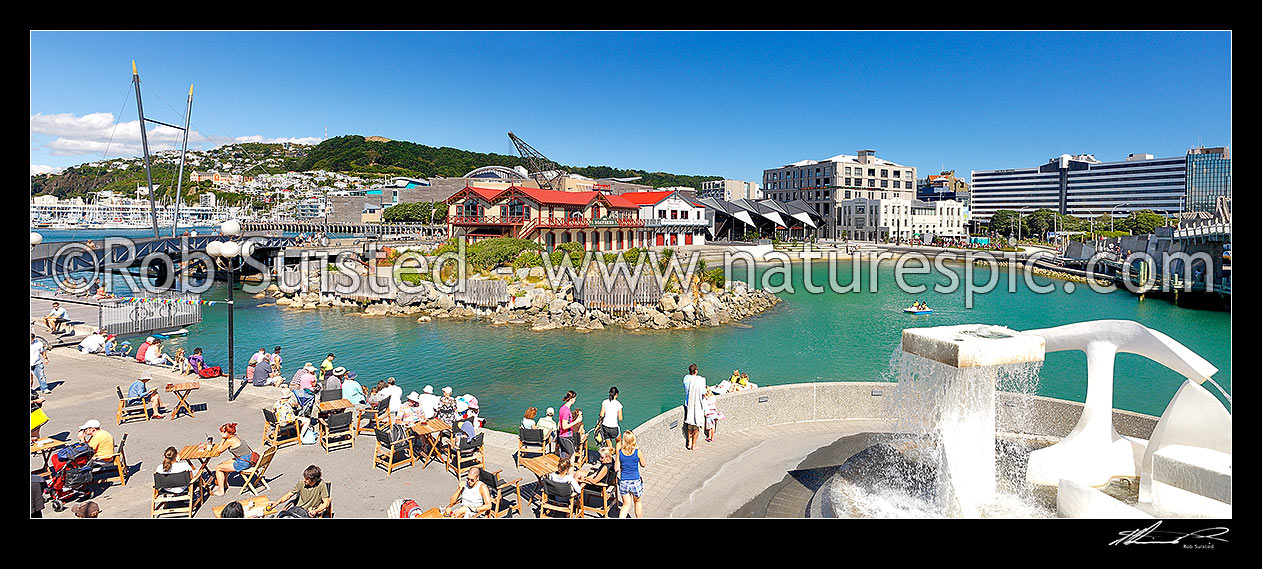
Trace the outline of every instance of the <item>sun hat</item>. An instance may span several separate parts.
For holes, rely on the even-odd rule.
[[[94,419],[90,419],[83,424],[79,429],[81,431],[89,428],[93,428],[100,429],[100,422]]]
[[[449,386],[442,388],[444,395],[450,395],[452,392],[452,388]]]
[[[338,366],[340,367],[336,367],[333,371],[333,375],[343,375],[346,373],[346,369],[343,367]]]
[[[346,375],[346,379],[353,380],[357,377],[357,373],[352,371],[348,371],[345,375]]]
[[[303,367],[305,369],[314,372],[316,368],[315,368],[311,362],[306,362]]]
[[[152,336],[150,336],[146,338],[146,342],[150,343],[154,342],[155,338]]]
[[[433,394],[433,389],[432,385],[426,385],[423,389],[423,393],[428,394]]]
[[[151,373],[145,372],[138,377],[138,380],[143,381],[148,381],[153,379]]]
[[[414,391],[409,394],[407,398],[409,401],[413,401],[419,403],[420,403],[420,395],[416,392]]]

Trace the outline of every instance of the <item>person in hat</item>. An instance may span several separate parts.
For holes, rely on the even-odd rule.
[[[314,373],[314,368],[311,362],[307,362],[298,368],[293,375],[289,383],[290,390],[298,390],[301,386],[301,377],[305,374],[310,373]]]
[[[108,334],[103,347],[103,354],[106,356],[126,356],[130,348],[130,343],[126,341],[120,342],[117,339],[117,335],[113,334]]]
[[[333,373],[325,379],[324,389],[329,390],[340,390],[341,388],[347,372],[345,368],[339,366],[333,370]]]
[[[406,402],[403,403],[395,414],[396,421],[408,427],[421,421],[423,417],[420,405],[420,397],[418,393],[414,391],[408,395]]]
[[[436,417],[449,425],[455,425],[456,405],[455,397],[452,397],[452,388],[449,386],[442,389],[442,397],[440,398],[436,407]]]
[[[345,377],[342,381],[342,398],[349,401],[358,408],[367,408],[367,399],[363,387],[355,378],[354,373],[347,373]]]
[[[163,343],[161,339],[155,339],[145,354],[145,359],[144,363],[151,365],[172,366],[175,362],[166,354],[162,352],[163,347]]]
[[[434,394],[434,389],[432,385],[426,385],[423,390],[420,396],[420,402],[422,410],[426,419],[432,419],[436,417],[438,407],[440,398]]]
[[[325,360],[324,360],[320,366],[320,377],[325,378],[332,374],[332,372],[335,367],[333,363],[335,356],[333,353],[329,353]]]
[[[146,363],[146,353],[150,348],[154,342],[155,338],[151,336],[146,338],[145,342],[137,347],[136,360],[139,363]]]
[[[147,406],[151,403],[153,404],[153,411],[151,418],[158,419],[162,418],[160,397],[157,394],[157,388],[149,389],[148,382],[152,380],[151,373],[145,372],[135,381],[129,387],[127,405],[131,405],[142,402]]]
[[[114,440],[110,433],[101,428],[100,422],[94,419],[89,419],[78,430],[77,437],[79,441],[86,444],[95,451],[93,458],[95,465],[100,466],[113,465],[114,449]]]
[[[98,518],[100,511],[99,505],[93,501],[89,501],[76,504],[71,509],[76,518]]]
[[[545,416],[536,421],[536,427],[544,431],[545,440],[549,440],[558,427],[555,418],[555,411],[553,407],[548,407],[545,412]]]

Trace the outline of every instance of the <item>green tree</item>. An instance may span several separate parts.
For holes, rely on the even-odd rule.
[[[991,230],[1003,235],[1016,235],[1020,216],[1017,211],[1001,209],[994,212],[990,220],[989,226]]]

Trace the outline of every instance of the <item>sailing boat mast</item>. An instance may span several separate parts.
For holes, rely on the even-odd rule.
[[[191,109],[193,98],[193,85],[190,86],[186,111],[186,119],[184,131],[179,170],[177,177],[177,190],[175,200],[172,224],[172,236],[175,237],[178,231],[179,209],[181,201],[181,194],[183,174],[187,144],[191,115]]]
[[[156,210],[148,148],[144,114],[141,100],[140,83],[136,65],[133,59],[132,63],[133,75],[133,83],[135,88],[144,157],[144,162],[148,187],[149,200],[150,204],[152,225],[155,238],[160,236],[159,231]]]

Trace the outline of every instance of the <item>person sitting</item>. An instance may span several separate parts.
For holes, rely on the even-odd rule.
[[[163,418],[160,413],[161,407],[160,399],[157,394],[157,389],[148,389],[148,382],[152,379],[151,374],[146,372],[129,386],[128,393],[127,405],[133,405],[139,403],[144,403],[147,408],[149,403],[153,403],[153,412],[150,418],[157,419]]]
[[[468,518],[480,517],[490,510],[494,505],[487,486],[480,479],[480,468],[475,466],[470,468],[466,474],[464,482],[451,497],[448,506],[444,507],[442,511],[445,516]]]
[[[531,407],[526,410],[521,424],[521,428],[530,429],[534,429],[538,428],[535,421],[538,411],[536,407]]]
[[[279,386],[284,383],[283,379],[275,374],[272,367],[272,361],[270,357],[263,357],[255,365],[251,382],[256,387]]]
[[[194,349],[193,354],[187,358],[187,363],[189,372],[200,376],[201,371],[206,368],[204,357],[202,354],[202,348],[198,347]]]
[[[613,440],[609,439],[606,444],[601,446],[599,452],[599,462],[595,465],[586,473],[580,473],[575,479],[581,484],[602,484],[613,485],[614,479],[612,475],[614,470],[613,461]]]
[[[433,393],[434,390],[432,385],[426,385],[423,389],[420,398],[420,405],[426,419],[434,419],[437,415],[437,410],[440,400],[438,396]]]
[[[749,377],[747,372],[742,372],[738,382],[742,389],[749,389],[756,388],[759,386],[749,381]]]
[[[92,419],[85,422],[79,429],[77,435],[78,440],[86,444],[94,450],[93,461],[94,468],[114,467],[114,442],[111,434],[100,427],[99,421]]]
[[[396,422],[408,427],[418,423],[424,418],[420,405],[420,396],[415,392],[411,392],[406,401],[394,414]]]
[[[219,433],[223,440],[212,448],[209,452],[213,454],[222,454],[225,450],[231,452],[233,459],[219,464],[214,468],[215,484],[212,495],[221,496],[226,492],[226,481],[228,473],[244,471],[257,463],[259,455],[251,450],[248,444],[237,436],[237,423],[226,423],[220,427]]]
[[[120,342],[116,341],[117,335],[111,335],[107,337],[105,345],[104,355],[109,356],[118,356],[129,357],[132,347],[130,342],[125,340]]]
[[[269,510],[286,503],[292,498],[296,498],[295,505],[287,510],[300,516],[311,517],[321,516],[331,507],[331,500],[327,485],[322,479],[321,469],[315,465],[311,465],[303,471],[303,480],[299,481],[292,490],[284,495],[278,500],[269,502]]]
[[[171,366],[175,363],[170,357],[162,352],[162,340],[156,338],[145,353],[144,362],[149,365]]]
[[[551,439],[558,428],[558,426],[554,418],[555,414],[555,410],[550,407],[546,409],[544,417],[539,419],[536,423],[536,427],[544,431],[544,437],[546,441]]]
[[[42,318],[43,322],[49,333],[60,335],[60,329],[61,323],[68,321],[66,310],[57,302],[53,302],[51,311],[47,315]]]
[[[224,506],[220,513],[220,518],[245,518],[245,513],[244,508],[240,502],[234,501]]]
[[[195,474],[194,468],[186,461],[182,460],[178,460],[178,450],[173,446],[166,448],[163,454],[163,459],[159,468],[155,470],[159,474],[174,474],[184,472],[192,472]],[[171,495],[177,495],[182,494],[188,491],[188,486],[180,488],[164,488],[161,490],[164,494]]]
[[[246,380],[253,382],[254,380],[255,370],[258,363],[262,360],[267,359],[266,348],[260,348],[256,353],[251,356],[247,363],[246,374]]]
[[[295,409],[300,403],[293,393],[286,389],[282,389],[282,394],[272,408],[276,416],[278,429],[279,428],[294,422],[298,423],[298,435],[301,438],[309,428],[311,423],[311,419],[307,417],[296,414]]]
[[[136,361],[139,363],[146,363],[146,353],[151,348],[155,341],[155,337],[149,336],[141,345],[137,347],[136,356]]]
[[[367,399],[363,387],[352,375],[348,373],[345,380],[342,383],[342,398],[348,400],[357,408],[367,408]]]
[[[103,352],[106,340],[106,336],[103,330],[96,330],[89,335],[79,344],[78,348],[81,353],[98,353]]]
[[[571,488],[571,500],[576,496],[581,494],[582,488],[571,472],[574,470],[574,464],[571,460],[563,459],[558,461],[558,465],[555,471],[548,474],[547,477],[552,482],[568,484]]]

